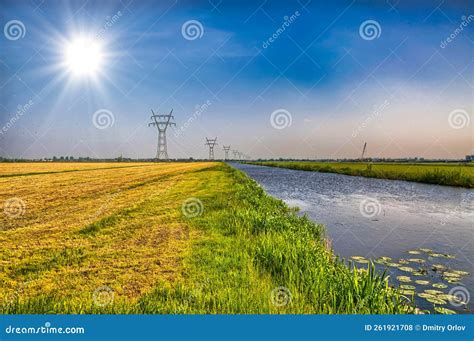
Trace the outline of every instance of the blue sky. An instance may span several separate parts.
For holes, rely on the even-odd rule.
[[[0,19],[5,32],[0,39],[0,123],[3,127],[0,133],[0,156],[35,158],[62,155],[101,157],[154,157],[156,150],[157,132],[148,127],[150,109],[165,114],[173,108],[179,133],[168,131],[169,157],[206,157],[205,137],[217,137],[219,145],[216,156],[222,157],[222,144],[229,145],[253,157],[345,158],[359,156],[363,143],[368,142],[368,156],[393,157],[418,156],[430,158],[460,158],[473,153],[473,76],[474,4],[469,1],[335,1],[329,4],[322,1],[281,2],[259,1],[2,1]],[[102,46],[104,60],[94,76],[77,77],[68,73],[64,65],[64,47],[79,36],[86,37]],[[113,123],[99,129],[94,122],[94,113],[103,110],[113,117]],[[6,29],[13,19],[21,22],[20,37],[7,36]],[[198,36],[186,37],[182,30],[191,21],[198,22]],[[375,35],[361,31],[366,25],[375,29]]]

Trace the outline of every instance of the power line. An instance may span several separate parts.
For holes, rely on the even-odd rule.
[[[228,146],[223,146],[223,147],[225,154],[225,160],[228,160],[229,156],[228,156],[230,149],[231,146],[230,145]]]
[[[209,147],[209,160],[214,160],[214,146],[217,145],[217,137],[214,139],[210,139],[206,137],[206,141],[205,145],[208,145]]]
[[[177,125],[173,122],[170,121],[175,119],[173,115],[172,116],[173,108],[168,115],[156,115],[152,109],[152,115],[150,118],[154,121],[150,123],[149,122],[148,126],[156,126],[158,133],[158,142],[156,158],[158,160],[167,160],[169,159],[167,151],[166,131],[168,126]]]

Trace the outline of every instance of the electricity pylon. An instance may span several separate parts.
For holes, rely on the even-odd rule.
[[[225,160],[228,160],[229,156],[228,158],[229,151],[231,146],[223,146],[223,147],[225,154]]]
[[[166,131],[168,126],[177,125],[173,122],[171,122],[172,118],[174,121],[174,118],[172,114],[173,110],[171,110],[170,114],[166,115],[156,115],[152,110],[152,115],[150,118],[154,121],[150,123],[149,122],[148,126],[156,126],[158,133],[158,142],[156,158],[158,160],[168,160],[167,146],[166,137]]]
[[[237,150],[232,150],[234,156],[234,160],[237,160],[239,153],[239,151]]]
[[[208,145],[209,147],[209,160],[214,160],[214,147],[217,143],[217,137],[214,139],[210,139],[206,137],[206,141],[205,145]]]

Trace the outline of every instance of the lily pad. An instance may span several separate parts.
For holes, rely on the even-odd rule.
[[[460,298],[460,297],[454,295],[448,294],[441,294],[436,296],[438,297],[438,298],[446,300],[450,302],[450,303],[467,304],[467,302],[462,301]]]
[[[429,302],[434,304],[438,304],[443,305],[448,303],[444,300],[437,297],[426,297],[428,298],[424,298]]]
[[[402,271],[409,272],[413,272],[416,270],[411,267],[405,266],[403,266],[398,268]]]
[[[438,258],[440,257],[449,259],[453,259],[456,257],[453,255],[448,254],[434,253],[430,253],[429,255],[432,257],[438,257]]]
[[[410,254],[415,255],[421,254],[421,252],[417,250],[411,250],[407,252]]]
[[[351,259],[358,263],[365,264],[369,263],[369,262],[365,257],[359,256],[352,256]]]
[[[391,262],[386,264],[388,265],[386,266],[393,267],[400,267],[400,264]]]
[[[432,284],[433,287],[441,289],[444,289],[448,287],[446,284],[442,283],[436,283]]]
[[[407,264],[410,262],[408,260],[404,259],[400,259],[399,262],[399,264]]]
[[[425,293],[419,293],[416,295],[422,298],[432,298],[437,296],[431,294]]]
[[[435,307],[434,310],[439,313],[444,314],[456,314],[456,312],[450,309],[449,309],[442,307]]]
[[[452,270],[452,273],[456,274],[460,276],[465,276],[469,275],[469,272],[465,271],[457,270]]]
[[[425,253],[429,253],[433,252],[433,250],[428,248],[420,248],[419,250]]]
[[[387,265],[387,263],[391,261],[391,259],[392,258],[383,256],[378,258],[375,261],[375,263]]]
[[[403,284],[405,285],[400,285],[400,288],[407,290],[412,290],[416,289],[416,287],[412,285]]]
[[[413,296],[415,293],[415,291],[413,290],[402,290],[404,289],[400,290],[400,292],[401,294]]]
[[[453,272],[444,272],[443,275],[443,279],[444,279],[450,283],[458,283],[461,279],[461,277],[457,274]]]
[[[427,280],[415,280],[415,283],[421,285],[428,285],[430,282]]]
[[[396,277],[398,281],[406,283],[411,282],[411,278],[407,276],[398,276]]]
[[[392,258],[386,256],[382,256],[377,259],[383,261],[387,262],[391,260]]]
[[[443,276],[446,277],[460,277],[460,275],[454,272],[448,271],[447,271],[443,273]]]
[[[427,271],[423,269],[419,269],[412,273],[415,276],[422,276],[427,275]]]
[[[424,291],[424,292],[429,294],[432,295],[444,294],[445,293],[439,290],[429,289],[425,290]]]
[[[444,271],[448,268],[447,267],[441,264],[433,264],[432,266],[432,270],[437,272]]]
[[[427,262],[423,259],[417,258],[411,258],[407,260],[410,262],[419,263],[423,263]]]

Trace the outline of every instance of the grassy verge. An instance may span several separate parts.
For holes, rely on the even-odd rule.
[[[297,161],[278,161],[276,162],[249,162],[249,164],[309,171],[336,173],[347,175],[396,180],[401,180],[432,184],[472,188],[474,187],[474,167],[471,165],[421,164],[410,164],[354,163],[331,163],[313,162],[307,161],[303,162]]]
[[[2,259],[3,273],[0,281],[3,297],[0,313],[317,313],[364,313],[371,314],[407,312],[403,297],[389,287],[386,278],[376,274],[370,265],[367,271],[356,270],[339,261],[326,246],[323,227],[297,215],[282,202],[269,196],[253,181],[240,172],[224,164],[217,163],[206,167],[195,165],[176,175],[164,178],[163,183],[172,185],[156,193],[160,186],[153,182],[140,187],[128,186],[121,195],[145,199],[121,207],[111,214],[96,217],[94,222],[75,226],[51,237],[48,243],[53,249],[35,248],[24,244],[21,251],[15,250]],[[0,247],[8,247],[20,241],[36,224],[19,227],[0,232]],[[181,206],[189,200],[199,203],[196,216],[184,215]],[[10,258],[19,251],[24,259]],[[58,241],[65,236],[67,247]],[[123,203],[119,196],[116,203]]]

